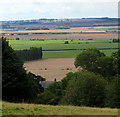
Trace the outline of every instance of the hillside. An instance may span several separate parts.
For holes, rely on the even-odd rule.
[[[9,21],[2,21],[2,29],[17,30],[17,31],[20,30],[42,30],[57,29],[68,29],[72,27],[87,27],[102,26],[118,26],[118,19],[116,18],[84,18],[80,19],[80,18],[78,19],[43,19],[29,20],[25,20]]]
[[[30,104],[22,104],[3,102],[3,115],[116,115],[118,114],[118,110],[117,109],[105,108],[96,108],[86,107],[70,106],[54,106],[46,105]]]
[[[107,39],[118,38],[117,35],[119,30],[118,29],[118,19],[116,18],[83,18],[81,19],[45,19],[27,20],[9,21],[3,21],[0,30],[2,31],[2,35],[8,38],[9,39],[34,39],[57,39]]]

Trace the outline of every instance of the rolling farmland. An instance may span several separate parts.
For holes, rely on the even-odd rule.
[[[56,77],[58,79],[56,80],[61,80],[65,75],[67,73],[71,71],[71,72],[75,72],[77,68],[74,68],[74,58],[81,52],[86,49],[91,48],[97,48],[104,53],[109,56],[114,52],[116,51],[118,47],[118,43],[114,43],[113,44],[112,39],[118,39],[118,36],[119,26],[117,26],[117,20],[115,19],[97,18],[99,19],[82,19],[60,20],[48,20],[24,21],[18,22],[20,21],[12,22],[7,22],[8,24],[2,30],[3,36],[5,36],[8,40],[11,46],[14,50],[19,50],[30,49],[30,47],[42,47],[43,56],[43,60],[34,61],[25,63],[26,69],[38,75],[42,75],[44,77],[49,81],[53,81]],[[66,65],[69,66],[69,70],[65,67]],[[69,42],[66,45],[65,42]],[[42,64],[43,68],[42,70],[41,66]]]
[[[9,39],[15,39],[19,37],[21,39],[60,39],[109,39],[118,38],[117,32],[119,31],[118,20],[117,18],[87,18],[85,19],[45,19],[21,21],[14,21],[2,22],[3,24],[3,26],[1,30],[3,35]]]
[[[3,22],[3,29],[0,29],[2,32],[2,36],[6,37],[6,38],[10,45],[15,51],[20,50],[25,50],[20,52],[28,52],[24,49],[29,49],[32,47],[43,47],[39,50],[32,48],[37,51],[30,52],[30,54],[26,53],[23,59],[26,57],[30,58],[31,54],[34,59],[36,54],[38,57],[42,55],[42,58],[36,58],[32,61],[25,60],[24,63],[18,61],[18,64],[14,59],[15,57],[11,55],[14,55],[18,59],[14,52],[11,54],[12,50],[9,53],[9,50],[5,49],[4,56],[8,51],[8,57],[4,57],[6,61],[4,62],[6,65],[4,71],[8,72],[8,76],[4,75],[5,83],[4,87],[6,88],[6,100],[12,94],[9,101],[18,102],[22,102],[22,104],[17,103],[13,103],[3,102],[3,115],[74,115],[118,115],[117,102],[116,103],[117,97],[116,90],[117,86],[115,82],[117,73],[116,71],[116,59],[114,62],[112,57],[106,57],[111,55],[118,50],[118,44],[120,41],[118,38],[118,33],[120,29],[118,25],[117,18],[106,18],[94,18],[72,19],[60,19],[62,20],[54,19],[25,20],[19,21],[7,21]],[[90,48],[96,48],[108,55],[104,57],[92,52],[87,54],[85,58],[81,57],[84,61],[77,60],[81,63],[88,61],[84,66],[80,65],[77,69],[74,64],[76,56],[83,51]],[[89,72],[89,69],[83,67],[89,65],[88,68],[92,68],[96,73]],[[93,59],[96,57],[96,59],[90,63],[92,59],[91,55],[92,53]],[[54,82],[54,84],[49,87],[48,85]],[[85,72],[79,72],[83,69],[85,69]],[[46,79],[46,81],[42,81],[42,77]],[[58,82],[65,78],[64,82]],[[5,46],[9,49],[6,42]],[[43,87],[48,89],[43,90],[42,86]],[[48,104],[55,105],[57,106],[51,106]],[[19,68],[19,63],[22,68]],[[100,75],[96,75],[100,72]],[[41,105],[43,104],[47,104],[49,105]],[[39,55],[40,51],[42,53]],[[11,57],[9,60],[9,55]],[[71,73],[67,75],[70,71]],[[6,82],[9,80],[11,82]],[[15,95],[13,94],[15,90]],[[113,79],[115,76],[115,80]],[[41,86],[39,85],[41,82]],[[94,108],[99,107],[101,108]],[[111,108],[104,108],[109,107]]]
[[[43,59],[41,60],[32,61],[28,62],[25,62],[24,67],[25,65],[26,70],[31,72],[37,75],[41,75],[42,77],[46,78],[47,81],[54,81],[55,77],[57,81],[59,81],[64,78],[67,73],[70,72],[76,72],[77,70],[74,65],[74,60],[77,55],[85,49],[92,48],[97,48],[101,49],[101,51],[110,56],[113,53],[111,52],[116,52],[114,51],[118,50],[113,48],[118,48],[118,43],[112,43],[112,40],[47,40],[42,41],[20,40],[9,40],[11,46],[16,50],[28,49],[31,47],[42,47],[43,51]],[[63,44],[67,41],[69,42],[69,44]]]
[[[66,29],[59,29],[43,30],[32,30],[16,31],[4,31],[3,29],[2,33],[6,35],[5,36],[9,39],[16,39],[18,37],[21,39],[33,39],[31,38],[38,39],[109,39],[118,38],[117,32],[118,32],[117,26],[112,26],[108,27],[81,27]]]
[[[77,54],[79,54],[82,50],[90,48],[98,48],[105,52],[105,54],[110,55],[112,55],[110,54],[118,49],[114,49],[117,48],[118,48],[118,43],[112,43],[112,40],[46,40],[39,41],[37,40],[38,41],[24,40],[9,40],[9,42],[11,46],[14,50],[18,50],[29,49],[31,47],[42,47],[43,53],[43,57],[44,59],[49,58],[75,58]],[[67,41],[68,41],[69,44],[63,44]],[[109,49],[106,49],[107,48]]]

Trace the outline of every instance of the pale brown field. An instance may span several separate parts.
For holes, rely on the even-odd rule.
[[[61,29],[47,30],[31,30],[17,31],[10,31],[8,30],[4,31],[1,32],[5,33],[40,33],[44,32],[45,33],[54,32],[58,33],[56,32],[82,32],[80,31],[87,32],[105,32],[104,28],[105,29],[118,28],[118,26],[102,26],[98,27],[79,27],[67,29]]]
[[[16,39],[18,37],[21,39],[32,39],[30,38],[39,39],[109,39],[118,38],[118,34],[116,33],[112,33],[108,34],[110,33],[101,34],[98,32],[107,32],[105,31],[111,29],[116,28],[117,30],[118,26],[98,26],[96,27],[78,27],[67,29],[61,29],[45,30],[32,30],[16,31],[11,31],[7,30],[9,31],[5,30],[1,32],[4,33],[8,33],[5,36],[9,39]],[[65,33],[63,32],[72,33],[70,34],[31,34],[34,33]],[[29,33],[29,35],[10,35],[10,33]],[[90,34],[84,34],[84,32],[88,32]],[[82,34],[77,34],[80,33]],[[92,34],[93,33],[95,34]]]
[[[41,34],[43,35],[38,34],[34,35],[36,34],[28,35],[6,35],[5,37],[9,39],[15,39],[19,37],[21,39],[117,39],[118,38],[118,34],[117,33],[115,34]]]
[[[4,33],[57,33],[68,32],[72,33],[71,32],[75,33],[76,32],[82,32],[80,31],[85,32],[106,32],[104,30],[100,30],[90,29],[59,29],[55,30],[32,30],[26,31],[28,30],[22,31],[1,31]]]
[[[77,70],[74,65],[74,58],[66,58],[62,59],[46,59],[34,61],[28,62],[27,62],[23,65],[27,68],[24,68],[28,71],[32,71],[31,72],[37,75],[41,75],[42,77],[46,78],[47,81],[54,81],[55,77],[57,80],[58,81],[59,81],[65,77],[68,72],[73,72],[77,71]]]

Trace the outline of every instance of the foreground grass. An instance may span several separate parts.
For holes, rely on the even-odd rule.
[[[57,106],[45,105],[29,104],[22,104],[3,102],[3,115],[118,115],[118,111],[117,109],[105,108],[94,108],[86,107],[70,106]]]

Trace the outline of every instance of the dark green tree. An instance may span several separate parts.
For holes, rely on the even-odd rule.
[[[104,106],[105,92],[105,86],[106,82],[102,77],[91,72],[83,71],[81,72],[77,72],[73,74],[75,74],[72,79],[72,80],[69,81],[64,95],[61,101],[61,104],[69,105],[86,106],[93,106],[100,107]]]
[[[114,76],[116,73],[114,69],[113,61],[112,57],[104,56],[102,57],[97,58],[97,62],[96,62],[94,71],[92,72],[98,73],[105,77],[109,77],[110,80],[110,77]]]
[[[47,104],[56,105],[58,104],[61,98],[62,92],[61,82],[55,82],[51,84],[50,84],[44,91],[40,96],[40,98],[38,102],[43,104]]]
[[[24,61],[36,60],[37,59],[42,59],[42,48],[40,47],[38,48],[32,47],[28,50],[29,49],[21,50],[17,50],[16,52],[19,57]]]
[[[114,69],[113,67],[114,71],[115,71],[117,72],[115,73],[120,75],[120,49],[119,47],[118,51],[117,51],[112,54]]]
[[[117,66],[119,64],[115,64],[118,63],[118,60],[113,59],[116,58],[116,52],[113,57],[111,57],[105,56],[105,54],[101,52],[97,49],[89,49],[87,50],[86,50],[82,52],[76,57],[75,62],[76,63],[74,63],[76,67],[80,67],[79,66],[86,70],[96,73],[98,73],[103,76],[108,78],[111,79],[111,77],[115,75],[116,73],[116,69],[118,69]]]
[[[97,60],[99,57],[105,56],[105,54],[101,52],[97,49],[90,49],[86,50],[82,52],[77,56],[75,60],[74,65],[77,67],[81,66],[82,68],[87,70],[90,71],[94,71]]]
[[[115,108],[120,108],[120,75],[118,75],[114,76],[114,77],[108,84],[106,88],[106,93],[105,106]]]
[[[20,101],[24,100],[25,101],[29,101],[36,97],[39,92],[39,86],[37,82],[34,78],[30,73],[26,73],[25,69],[24,71],[23,63],[16,54],[14,50],[10,47],[7,41],[2,36],[1,40],[2,38],[2,82],[3,100],[10,101]]]
[[[61,80],[61,84],[63,92],[65,90],[70,80],[72,80],[72,78],[76,75],[72,72],[70,72],[66,74],[66,77]]]

